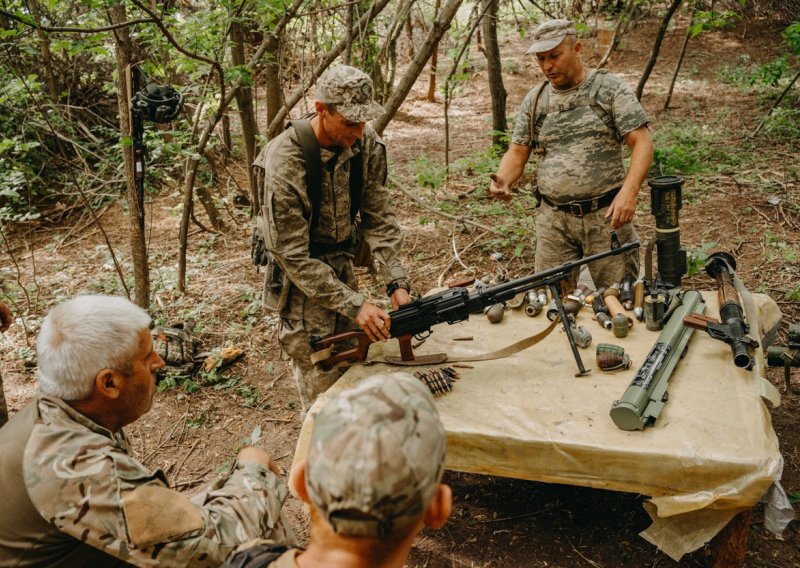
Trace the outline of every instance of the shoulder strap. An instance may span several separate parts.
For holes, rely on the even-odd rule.
[[[311,227],[315,226],[318,220],[321,201],[322,181],[322,166],[319,145],[310,123],[307,119],[296,119],[288,122],[295,130],[302,148],[306,167],[307,192],[312,207]]]
[[[530,127],[532,147],[538,147],[538,136],[541,125],[549,110],[549,98],[548,91],[545,90],[550,81],[544,80],[539,86],[534,96],[531,112],[531,122]],[[537,111],[543,92],[544,94],[544,99],[542,99],[543,104],[541,106],[545,109],[541,116],[541,120],[538,119],[537,115]]]
[[[269,566],[289,549],[289,547],[276,545],[270,542],[254,546],[238,552],[229,556],[221,568],[264,568]]]
[[[591,107],[595,113],[611,131],[618,142],[622,142],[623,138],[620,135],[617,129],[612,115],[598,100],[599,93],[603,85],[608,72],[608,69],[598,69],[592,84],[589,95]]]
[[[362,141],[358,141],[358,152],[350,161],[349,179],[350,197],[350,216],[351,222],[354,222],[357,215],[360,209],[361,201],[365,184],[366,170],[366,161],[363,154],[366,150],[366,144]]]

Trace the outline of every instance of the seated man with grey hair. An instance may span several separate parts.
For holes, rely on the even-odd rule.
[[[414,539],[424,526],[441,529],[452,511],[452,495],[449,487],[441,483],[446,447],[445,432],[430,392],[420,381],[404,373],[376,374],[354,387],[336,394],[314,418],[314,426],[307,458],[294,466],[290,481],[294,491],[311,508],[310,542],[306,550],[292,549],[284,551],[267,543],[240,550],[224,565],[231,568],[304,568],[313,567],[340,568],[388,568],[404,566]]]
[[[65,302],[52,309],[43,322],[37,343],[39,395],[0,429],[0,566],[218,566],[231,551],[244,542],[259,537],[293,544],[295,535],[279,512],[288,491],[278,475],[280,471],[265,451],[251,447],[242,449],[230,475],[193,500],[170,488],[162,470],[151,471],[130,456],[129,443],[122,429],[150,410],[156,390],[155,372],[165,363],[153,349],[150,315],[127,299],[87,294]]]

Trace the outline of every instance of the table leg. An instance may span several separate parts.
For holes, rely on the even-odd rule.
[[[706,546],[704,552],[707,564],[711,568],[743,568],[747,546],[747,539],[749,534],[752,509],[747,509],[734,517]]]

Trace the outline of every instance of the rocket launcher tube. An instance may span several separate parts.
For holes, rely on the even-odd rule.
[[[641,367],[621,398],[612,404],[610,415],[615,424],[622,430],[640,430],[654,423],[668,399],[667,387],[669,379],[686,348],[693,330],[682,321],[685,316],[692,313],[704,313],[705,305],[699,292],[690,290],[683,293],[681,304],[665,326]]]

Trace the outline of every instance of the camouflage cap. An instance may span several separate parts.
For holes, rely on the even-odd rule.
[[[336,533],[348,536],[384,537],[417,522],[429,504],[441,480],[446,446],[445,434],[432,395],[420,381],[404,372],[375,374],[356,386],[340,393],[326,404],[316,416],[307,460],[306,485],[311,503],[331,525]]]
[[[530,54],[548,51],[558,46],[569,35],[575,35],[576,31],[574,22],[566,19],[553,19],[540,24],[533,29],[531,35],[533,42],[526,52],[526,54]]]
[[[337,111],[350,121],[355,122],[365,122],[376,118],[384,113],[385,109],[373,100],[373,84],[371,78],[364,72],[356,68],[348,66],[338,66],[327,71],[317,80],[316,99],[323,103],[335,105]]]

